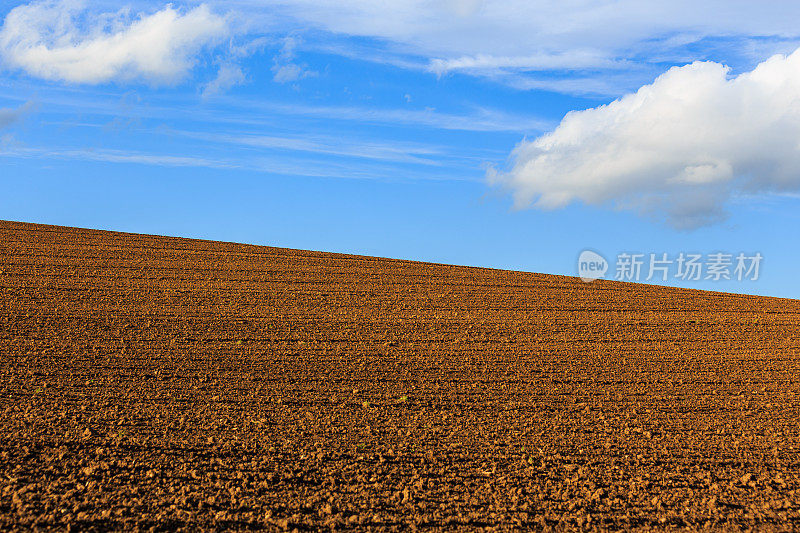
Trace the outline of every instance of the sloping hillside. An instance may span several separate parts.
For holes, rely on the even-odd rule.
[[[0,527],[150,528],[313,528],[404,529],[415,527],[473,530],[478,527],[527,528],[717,526],[793,528],[800,519],[800,302],[600,281],[588,285],[574,278],[0,221]]]

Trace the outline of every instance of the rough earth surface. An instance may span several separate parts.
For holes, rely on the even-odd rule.
[[[788,530],[800,527],[800,302],[600,281],[588,284],[574,278],[0,221],[0,529],[65,529],[398,530],[747,529]]]

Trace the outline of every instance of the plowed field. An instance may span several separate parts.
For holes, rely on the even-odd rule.
[[[213,242],[2,222],[0,239],[0,529],[332,529],[415,530],[653,528],[800,529],[800,302],[600,281],[587,285],[573,278]]]

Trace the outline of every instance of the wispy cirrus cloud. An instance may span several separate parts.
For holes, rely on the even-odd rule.
[[[365,123],[405,125],[445,130],[487,132],[539,132],[549,129],[554,123],[534,116],[511,113],[496,109],[484,107],[475,107],[463,113],[449,113],[431,109],[370,108],[355,106],[315,106],[300,104],[284,104],[260,103],[253,102],[254,106],[267,109],[271,112]]]
[[[439,75],[457,71],[478,73],[502,70],[528,70],[533,71],[563,69],[571,70],[592,69],[618,69],[630,67],[629,62],[610,58],[596,50],[573,50],[575,51],[548,53],[544,52],[531,55],[519,56],[497,56],[482,54],[446,59],[434,59],[430,61],[429,70]]]
[[[800,4],[784,0],[773,2],[767,7],[750,2],[714,0],[700,3],[683,0],[672,2],[624,0],[524,1],[457,0],[437,2],[417,0],[389,3],[364,0],[236,0],[236,8],[249,14],[250,20],[272,21],[279,17],[286,32],[313,29],[355,38],[349,46],[340,42],[330,52],[358,58],[416,69],[420,67],[438,75],[457,72],[487,78],[522,89],[527,86],[519,78],[531,77],[528,89],[542,88],[572,94],[622,94],[654,79],[653,67],[721,56],[716,38],[726,40],[727,57],[735,56],[741,68],[751,68],[754,58],[784,51],[785,42],[797,42],[798,32],[793,21],[800,16]],[[537,73],[578,71],[601,90],[582,90],[579,85],[549,81]],[[609,72],[630,68],[632,74],[604,81]],[[308,43],[319,49],[332,39],[323,35],[319,43]],[[371,46],[364,47],[363,37],[375,39]],[[758,55],[752,55],[754,45],[762,49]]]
[[[170,134],[204,141],[214,144],[225,144],[254,149],[302,152],[318,155],[336,156],[380,161],[439,166],[443,164],[442,160],[448,157],[444,149],[416,143],[383,141],[379,142],[318,135],[273,136],[256,133],[214,133],[183,131],[167,131]]]
[[[469,181],[480,181],[477,177],[465,176],[463,172],[453,172],[446,169],[438,173],[426,172],[415,172],[393,166],[377,167],[373,165],[359,165],[348,162],[296,160],[283,158],[272,158],[255,155],[245,158],[220,158],[185,155],[166,154],[126,150],[104,149],[66,149],[16,146],[0,152],[0,158],[19,158],[26,159],[80,161],[99,163],[128,164],[176,168],[202,168],[218,170],[235,170],[277,175],[340,179],[382,180]]]
[[[460,109],[449,111],[420,107],[369,107],[365,105],[344,105],[283,102],[239,96],[221,95],[201,107],[186,108],[184,96],[176,97],[165,94],[149,94],[147,103],[130,104],[136,99],[127,99],[123,106],[117,94],[96,92],[94,88],[79,86],[48,86],[37,90],[37,104],[59,113],[93,114],[120,121],[153,119],[166,121],[187,120],[198,121],[218,130],[222,124],[255,127],[271,127],[278,123],[294,122],[298,120],[326,121],[326,128],[333,124],[359,124],[392,125],[433,130],[477,132],[510,132],[525,135],[539,134],[556,126],[558,122],[530,113],[518,112],[487,106],[467,105]],[[3,91],[0,87],[0,97],[21,101],[29,90],[29,85],[18,91]]]
[[[249,12],[251,20],[260,16],[271,21],[279,13],[300,25],[320,28],[339,34],[374,37],[385,41],[404,45],[405,49],[427,57],[447,60],[483,55],[501,58],[536,57],[545,52],[563,60],[559,66],[569,67],[585,62],[584,52],[613,58],[613,51],[629,50],[635,44],[651,44],[656,49],[672,49],[696,42],[708,36],[798,36],[795,21],[800,14],[800,5],[788,0],[777,0],[768,7],[742,1],[712,0],[701,3],[685,0],[666,3],[654,0],[574,0],[567,2],[556,0],[511,0],[503,1],[477,0],[378,2],[367,0],[236,0],[237,9]]]

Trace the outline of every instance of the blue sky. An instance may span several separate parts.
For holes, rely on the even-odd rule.
[[[618,253],[761,253],[764,257],[760,279],[724,282],[668,280],[669,285],[800,298],[795,275],[800,258],[795,246],[800,203],[800,57],[795,57],[798,7],[791,3],[708,2],[702,7],[686,2],[482,2],[478,0],[383,2],[284,0],[207,3],[0,2],[0,169],[0,219],[36,222],[573,275],[579,253],[588,248],[601,252],[613,265]]]

